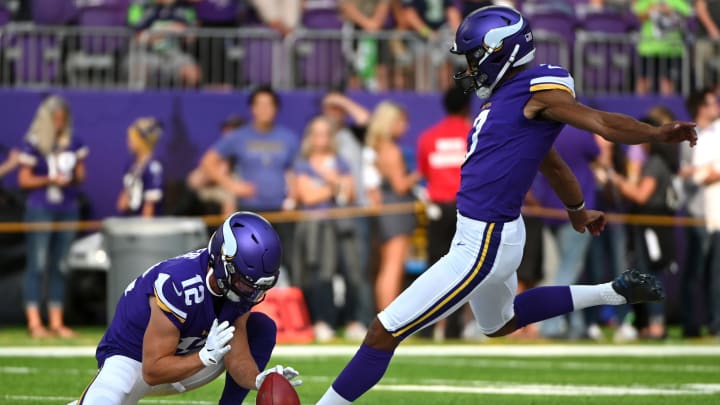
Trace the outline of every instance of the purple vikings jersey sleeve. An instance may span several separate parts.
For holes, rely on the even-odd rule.
[[[162,199],[163,193],[163,168],[160,162],[153,159],[144,169],[142,174],[143,190],[143,200],[157,203]]]
[[[99,367],[109,356],[120,355],[142,362],[142,346],[146,328],[150,319],[150,302],[153,301],[160,308],[164,315],[179,331],[179,339],[176,354],[182,355],[199,351],[204,345],[213,320],[217,318],[232,322],[244,312],[230,305],[217,305],[219,314],[216,314],[216,300],[208,290],[205,277],[207,273],[209,257],[206,249],[202,249],[158,263],[129,284],[117,305],[115,314],[109,327],[98,346],[96,353]]]
[[[484,104],[474,122],[468,138],[468,150],[461,171],[461,186],[457,196],[458,211],[464,216],[487,222],[508,222],[517,218],[525,195],[530,187],[542,161],[565,124],[559,122],[533,119],[527,119],[524,115],[524,107],[536,91],[561,90],[574,95],[574,83],[570,74],[563,67],[551,65],[540,65],[521,72],[501,84]]]

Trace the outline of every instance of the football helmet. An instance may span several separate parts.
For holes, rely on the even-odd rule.
[[[275,285],[278,279],[282,253],[281,244],[278,234],[267,220],[259,215],[249,212],[236,212],[228,217],[210,238],[208,249],[212,273],[223,296],[235,303],[252,306],[261,302],[264,298],[267,291]]]
[[[456,73],[453,78],[461,89],[468,93],[474,90],[478,96],[483,99],[488,98],[510,67],[517,67],[533,61],[535,50],[532,33],[529,24],[520,13],[512,8],[503,6],[488,6],[477,10],[466,17],[459,26],[451,52],[455,54],[463,55],[467,58],[468,69],[463,72]]]

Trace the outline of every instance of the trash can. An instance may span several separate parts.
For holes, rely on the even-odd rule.
[[[102,231],[105,250],[109,256],[110,266],[107,277],[107,321],[111,322],[118,301],[129,284],[138,276],[155,264],[166,259],[206,246],[208,237],[205,223],[197,218],[163,217],[161,218],[110,218],[103,221]]]

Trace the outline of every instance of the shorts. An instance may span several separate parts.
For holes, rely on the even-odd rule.
[[[652,77],[666,78],[675,81],[679,81],[681,77],[682,57],[649,56],[640,56],[640,69],[641,77],[651,78]]]

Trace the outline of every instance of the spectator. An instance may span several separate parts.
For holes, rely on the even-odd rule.
[[[585,206],[595,210],[597,206],[595,199],[595,181],[591,167],[598,158],[600,153],[599,147],[592,134],[567,126],[559,135],[554,145],[560,155],[576,176],[585,197]],[[574,230],[571,223],[567,220],[546,219],[545,224],[554,238],[558,251],[558,267],[551,285],[564,285],[577,284],[584,269],[586,255],[592,236],[588,233],[579,233]],[[566,330],[568,339],[579,339],[586,335],[583,313],[578,311],[569,314],[569,324],[567,329],[563,328],[562,318],[553,318],[541,323],[541,331],[543,335],[550,337],[558,337]],[[553,191],[552,186],[545,177],[540,177],[536,196],[542,206],[564,210],[565,206]]]
[[[20,155],[19,186],[27,191],[25,222],[74,221],[78,220],[78,203],[79,191],[77,187],[85,178],[84,160],[88,153],[87,147],[72,135],[72,120],[70,108],[63,99],[57,96],[50,96],[43,101],[37,110],[27,135]],[[74,332],[64,324],[63,305],[65,280],[61,268],[75,234],[73,230],[30,232],[27,236],[27,267],[24,284],[24,296],[29,335],[33,338],[44,338],[53,334],[64,338],[73,336]],[[41,280],[47,271],[47,291],[49,330],[43,325],[39,307],[43,290]]]
[[[354,180],[355,187],[354,194],[354,205],[364,207],[368,205],[367,194],[362,179],[363,174],[362,147],[370,116],[370,112],[364,107],[343,94],[336,92],[330,92],[323,98],[321,107],[323,116],[331,121],[336,128],[335,140],[338,155],[349,165],[351,175]],[[359,262],[359,267],[363,274],[364,283],[359,285],[355,291],[347,290],[348,294],[354,295],[354,297],[348,297],[348,301],[356,301],[358,306],[358,320],[367,325],[371,320],[373,315],[373,299],[369,281],[370,223],[368,217],[356,217],[354,220],[353,239],[356,245],[355,254]],[[350,124],[346,121],[350,118]],[[346,268],[346,272],[352,270]],[[342,258],[341,263],[346,259]]]
[[[697,27],[696,38],[694,49],[695,58],[694,62],[695,68],[695,77],[699,86],[705,86],[717,82],[720,65],[716,62],[719,54],[718,43],[720,39],[720,2],[709,0],[695,0],[695,13],[700,23]]]
[[[517,295],[538,285],[544,279],[544,244],[543,239],[544,223],[542,218],[534,216],[523,216],[523,221],[525,225],[526,241],[521,261],[517,271],[518,283]],[[511,336],[522,339],[534,339],[539,336],[539,332],[537,324],[530,324],[514,332]],[[541,206],[533,191],[537,189],[541,177],[538,172],[529,191],[525,196],[524,201],[524,206],[537,208]]]
[[[16,149],[8,149],[0,145],[0,154],[3,158],[0,164],[0,180],[1,181],[3,177],[17,168],[19,164],[19,158],[20,152]],[[0,182],[0,186],[2,183]]]
[[[295,207],[292,166],[298,151],[298,137],[288,129],[276,123],[277,112],[280,107],[280,98],[270,86],[261,86],[252,91],[248,99],[252,118],[251,122],[217,141],[203,157],[200,164],[204,171],[215,183],[232,193],[237,199],[237,205],[239,209],[258,212],[291,209]],[[293,231],[291,224],[277,224],[277,230],[285,247],[284,262],[292,256],[289,249]],[[223,163],[232,158],[236,160],[233,169],[234,177],[225,172]]]
[[[456,219],[456,211],[455,196],[460,186],[460,167],[464,160],[467,149],[467,137],[471,127],[469,122],[470,104],[470,96],[454,85],[444,93],[443,104],[446,114],[445,118],[422,133],[418,141],[417,152],[417,166],[420,173],[427,181],[428,200],[427,259],[429,264],[435,263],[447,253],[455,233]],[[434,328],[443,337],[447,321],[441,320]],[[476,323],[470,314],[467,324],[472,328]]]
[[[123,189],[118,197],[117,208],[120,213],[127,215],[140,215],[144,217],[152,217],[158,214],[163,195],[163,169],[161,163],[155,159],[154,152],[157,143],[162,134],[162,125],[155,118],[149,117],[136,119],[128,129],[128,148],[134,159],[127,165],[123,179]]]
[[[627,149],[627,177],[632,182],[637,182],[640,178],[642,167],[644,166],[647,159],[647,148],[642,145],[629,145]],[[649,110],[647,116],[652,121],[662,125],[676,120],[675,116],[669,108],[663,105],[656,105]]]
[[[407,115],[401,107],[391,102],[385,101],[379,104],[372,113],[368,127],[366,141],[367,149],[364,154],[367,173],[364,175],[371,205],[390,204],[414,201],[410,192],[420,179],[419,173],[408,174],[401,149],[396,142],[407,130]],[[404,214],[382,215],[378,217],[378,225],[381,243],[380,254],[380,266],[375,285],[375,294],[377,309],[382,310],[399,294],[402,287],[404,264],[410,241],[410,237],[416,225],[414,212]]]
[[[606,268],[610,268],[610,277],[616,277],[628,268],[627,252],[628,246],[627,225],[623,223],[608,223],[602,233],[591,240],[587,257],[587,282],[591,283],[609,279],[605,272]],[[596,184],[596,202],[600,211],[609,212],[626,213],[628,209],[626,200],[620,195],[617,189],[610,180],[610,174],[614,172],[627,178],[629,169],[627,153],[622,145],[609,142],[598,135],[594,136],[600,148],[600,152],[594,172]],[[637,340],[637,331],[627,317],[629,305],[615,306],[615,316],[609,320],[612,325],[617,326],[613,338],[616,343]],[[585,312],[588,329],[588,337],[597,340],[602,336],[598,325],[602,320],[598,309],[587,308]],[[639,181],[639,173],[634,181]],[[643,166],[641,164],[638,173]],[[642,156],[644,152],[641,148]]]
[[[678,169],[678,160],[677,151],[674,147],[664,144],[646,144],[648,159],[642,171],[641,177],[638,183],[632,183],[620,175],[613,173],[610,179],[623,197],[636,204],[635,212],[640,214],[659,215],[674,215],[677,208],[677,197],[674,193],[672,178]],[[633,239],[635,246],[635,258],[638,268],[646,272],[658,273],[668,270],[675,265],[675,254],[673,228],[665,226],[644,225],[633,227]],[[641,335],[653,339],[661,339],[666,336],[664,306],[660,301],[656,303],[646,304],[649,317],[649,322],[646,329],[641,331]],[[643,319],[636,320],[642,328],[646,326]],[[646,119],[649,124],[655,122]],[[640,317],[636,311],[636,317]]]
[[[452,65],[449,61],[451,56],[448,51],[448,45],[452,44],[454,34],[460,24],[462,17],[460,10],[455,6],[452,0],[442,0],[442,8],[437,0],[402,0],[407,21],[411,29],[415,31],[431,47],[430,54],[430,59],[422,62],[438,68],[438,83],[441,90],[450,88],[453,71]]]
[[[218,185],[206,172],[200,164],[187,176],[187,185],[196,195],[201,202],[215,204],[220,207],[220,214],[224,217],[228,217],[237,210],[236,205],[235,196],[226,189]],[[245,120],[237,115],[230,115],[220,124],[220,133],[222,138],[232,133],[239,128],[245,125]],[[233,176],[233,170],[235,163],[235,158],[231,158],[221,163],[221,170],[228,176]]]
[[[335,304],[333,286],[333,279],[341,257],[345,259],[346,267],[345,278],[348,290],[356,291],[363,285],[367,285],[369,281],[361,279],[367,274],[360,267],[360,262],[356,256],[352,219],[341,218],[337,219],[323,219],[301,222],[296,229],[295,238],[295,257],[293,269],[302,273],[304,287],[314,325],[315,339],[322,342],[332,339],[335,335],[334,328],[339,316],[339,309]],[[334,138],[335,127],[330,120],[321,116],[314,119],[308,124],[301,148],[301,156],[294,168],[296,175],[299,206],[308,209],[321,209],[349,205],[354,199],[354,182],[348,165],[337,153]],[[366,331],[365,327],[359,320],[362,316],[357,312],[363,308],[355,302],[351,301],[345,304],[353,313],[345,330],[346,334],[356,338],[362,338]]]
[[[690,97],[689,103],[691,114],[696,117],[699,131],[698,142],[692,153],[692,169],[689,174],[695,184],[701,187],[704,200],[704,210],[709,251],[705,253],[710,257],[708,264],[703,263],[702,240],[697,240],[701,233],[688,241],[700,242],[695,245],[687,245],[690,249],[698,252],[698,256],[694,258],[697,262],[693,264],[693,269],[688,265],[687,271],[701,271],[706,265],[710,270],[708,286],[709,303],[710,333],[716,337],[720,337],[720,284],[720,121],[718,121],[718,101],[709,89],[705,89]],[[693,112],[693,105],[697,105],[697,110]],[[695,294],[691,290],[687,293]]]
[[[648,94],[656,79],[659,83],[659,92],[663,95],[671,95],[675,93],[674,83],[680,82],[681,68],[681,60],[685,47],[683,35],[687,18],[692,10],[685,0],[638,0],[634,5],[634,11],[642,23],[640,39],[638,43],[638,52],[640,56],[641,72],[636,84],[636,92],[641,95]]]
[[[138,3],[132,4],[128,11],[128,23],[136,31],[136,39],[140,47],[140,51],[137,60],[128,59],[131,81],[144,85],[157,77],[164,82],[170,80],[174,83],[179,83],[184,86],[195,87],[200,83],[201,73],[199,66],[193,57],[183,50],[182,39],[189,41],[185,33],[187,29],[197,25],[197,20],[194,8],[190,5],[178,0],[155,0],[154,3],[145,5]]]
[[[271,1],[263,0],[250,0],[249,2],[255,9],[262,22],[270,28],[276,31],[282,36],[286,36],[297,28],[299,24],[302,11],[302,0],[275,0]]]
[[[362,80],[367,87],[373,90],[383,91],[389,89],[389,73],[388,64],[390,56],[388,41],[384,38],[378,38],[368,35],[353,35],[356,59],[354,65],[356,75],[353,80]],[[339,9],[343,18],[355,31],[370,34],[376,33],[383,28],[390,11],[390,0],[339,0]]]
[[[494,5],[497,1],[487,0],[461,0],[460,2],[461,14],[463,18],[480,8],[489,6]],[[512,4],[509,5],[512,6]]]

